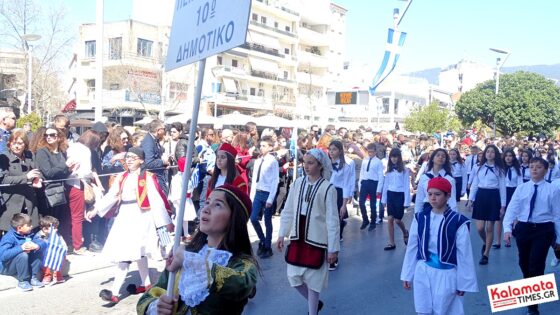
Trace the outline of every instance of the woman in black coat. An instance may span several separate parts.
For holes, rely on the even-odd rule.
[[[26,213],[32,218],[32,225],[37,226],[39,221],[35,188],[30,183],[35,181],[34,186],[40,186],[40,172],[36,169],[36,165],[31,152],[27,150],[29,142],[25,132],[21,129],[13,132],[8,139],[8,152],[4,154],[0,155],[0,184],[10,186],[3,186],[1,189],[2,205],[0,205],[0,231],[8,231],[11,225],[11,220],[14,214],[21,213]]]

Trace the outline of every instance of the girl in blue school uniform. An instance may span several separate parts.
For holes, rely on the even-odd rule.
[[[397,148],[393,148],[390,152],[384,180],[383,190],[381,203],[387,206],[388,218],[388,225],[389,243],[383,250],[394,250],[396,247],[394,233],[394,227],[395,223],[401,230],[403,234],[404,245],[408,244],[409,233],[406,229],[402,220],[404,214],[404,210],[410,206],[410,170],[404,166],[401,150]]]
[[[477,230],[484,244],[481,251],[482,255],[479,264],[484,265],[488,264],[489,254],[493,242],[495,222],[500,220],[500,217],[505,214],[506,200],[505,172],[503,162],[498,148],[494,145],[488,145],[484,150],[480,167],[473,175],[473,182],[471,188],[471,194],[466,208],[473,210],[472,218],[476,221]]]
[[[517,158],[513,150],[514,149],[507,149],[503,154],[503,160],[505,175],[506,197],[506,211],[510,201],[517,187],[523,183],[523,179],[521,173],[519,160]],[[501,247],[502,233],[503,227],[501,223],[504,215],[500,215],[500,220],[496,226],[496,243],[492,245],[493,248],[498,249]],[[505,246],[510,248],[511,244],[510,243],[506,243]]]
[[[422,211],[423,207],[428,205],[427,185],[429,180],[435,177],[443,177],[451,183],[452,187],[452,196],[456,196],[456,185],[451,173],[451,167],[449,155],[445,149],[440,148],[433,151],[430,156],[427,166],[427,171],[421,175],[418,184],[414,210],[417,213]],[[451,209],[457,211],[457,202],[455,198],[451,198],[449,201],[449,205]]]
[[[449,152],[449,156],[451,164],[452,177],[454,178],[456,186],[456,193],[454,197],[458,203],[461,197],[466,193],[467,183],[467,168],[460,154],[458,149],[451,149]]]
[[[521,159],[520,170],[523,183],[527,182],[531,179],[530,168],[529,169],[530,160],[532,159],[533,155],[532,151],[529,149],[527,149],[522,151],[521,155]]]
[[[346,224],[346,220],[348,216],[346,205],[349,203],[353,195],[355,187],[355,165],[353,160],[344,156],[344,150],[342,142],[334,139],[330,144],[328,148],[328,153],[331,160],[333,170],[331,175],[330,182],[336,188],[337,194],[337,207],[340,217],[340,241],[343,241],[343,230]],[[329,270],[335,270],[338,266],[338,260],[337,262],[329,264]]]
[[[546,159],[549,165],[548,170],[545,177],[545,180],[550,183],[554,180],[560,177],[560,170],[558,167],[557,159],[556,154],[553,148],[551,147],[547,150],[547,154]]]

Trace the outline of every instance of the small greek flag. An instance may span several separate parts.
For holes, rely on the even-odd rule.
[[[51,226],[48,242],[48,247],[45,255],[43,261],[43,265],[48,268],[54,271],[60,271],[61,268],[68,249],[67,246],[62,237],[60,237],[55,229]]]
[[[390,28],[388,30],[387,47],[383,59],[382,63],[376,75],[373,80],[372,85],[369,89],[371,95],[374,95],[377,88],[389,75],[395,68],[400,55],[400,50],[404,43],[406,36],[405,32],[396,31]],[[387,67],[391,64],[390,68]]]
[[[167,246],[167,245],[172,243],[172,240],[169,231],[168,231],[166,226],[163,226],[156,229],[160,242],[161,246]]]
[[[199,176],[199,166],[197,165],[192,172],[191,177],[189,180],[188,185],[188,192],[192,192],[198,185],[200,181]]]

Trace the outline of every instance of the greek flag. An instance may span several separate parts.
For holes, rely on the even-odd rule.
[[[188,192],[192,192],[198,185],[200,181],[199,176],[199,165],[197,165],[193,170],[190,178],[188,184]]]
[[[169,231],[168,231],[166,226],[163,226],[156,229],[160,242],[161,246],[167,246],[167,245],[172,243],[172,240]]]
[[[63,239],[58,235],[57,231],[52,226],[49,233],[48,246],[43,262],[44,267],[46,267],[54,271],[60,271],[63,262],[67,252],[67,246]]]
[[[405,32],[396,31],[390,28],[388,30],[387,47],[383,59],[382,63],[378,71],[373,80],[372,85],[369,89],[371,95],[374,95],[377,88],[389,75],[395,68],[400,55],[400,50],[404,43],[406,36]]]

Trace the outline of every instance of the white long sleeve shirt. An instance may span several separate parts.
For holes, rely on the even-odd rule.
[[[473,171],[477,165],[477,155],[471,154],[466,157],[464,164],[466,166],[467,174],[468,175],[472,175],[473,173]]]
[[[456,187],[454,178],[443,169],[442,169],[435,175],[434,170],[424,173],[420,178],[416,194],[416,200],[414,210],[415,208],[415,213],[421,211],[425,202],[428,202],[428,196],[427,192],[428,182],[431,179],[430,176],[434,177],[443,177],[450,182],[452,187],[451,196],[456,196]],[[449,198],[448,203],[451,209],[457,211],[457,203],[455,198]],[[429,176],[426,174],[431,174]]]
[[[530,181],[531,179],[530,169],[529,165],[521,165],[520,168],[521,175],[522,177],[522,181],[525,182]]]
[[[393,170],[385,175],[385,180],[384,182],[381,203],[387,204],[387,191],[398,192],[404,192],[404,207],[409,207],[411,202],[410,185],[410,172],[408,168],[404,168],[404,172],[398,172],[397,170]]]
[[[83,144],[78,142],[70,143],[69,147],[67,150],[67,160],[73,162],[79,163],[78,168],[73,171],[66,182],[67,185],[80,189],[81,186],[80,179],[93,176],[92,175],[91,150]]]
[[[330,183],[334,185],[334,186],[343,190],[343,198],[352,198],[355,188],[355,164],[353,160],[349,158],[345,158],[345,162],[346,162],[342,168],[340,166],[340,158],[332,162],[333,166],[332,174],[330,179]]]
[[[471,186],[471,192],[470,190],[469,200],[474,201],[476,197],[477,192],[479,188],[488,189],[499,189],[501,206],[504,207],[506,206],[506,195],[505,174],[499,171],[495,166],[491,166],[487,164],[483,164],[473,175],[473,182]]]
[[[461,178],[462,183],[461,195],[465,194],[466,192],[467,180],[468,174],[466,165],[458,162],[458,161],[451,163],[452,176],[455,178]]]
[[[257,190],[269,192],[269,195],[266,202],[272,204],[276,196],[279,180],[279,166],[277,161],[274,156],[270,154],[266,154],[265,156],[260,158],[255,161],[252,174],[251,197],[253,200]]]
[[[368,157],[363,160],[361,166],[359,177],[359,181],[368,180],[378,181],[377,190],[379,194],[382,190],[384,178],[384,169],[382,161],[374,155],[373,159]],[[369,170],[367,169],[369,164]]]
[[[558,164],[555,164],[553,168],[549,168],[545,176],[545,180],[550,183],[551,182],[559,178],[560,178],[560,170],[558,166]]]
[[[522,184],[523,184],[523,179],[520,172],[519,174],[518,174],[514,167],[512,166],[506,168],[505,180],[506,182],[506,187],[516,187]]]
[[[531,180],[518,186],[509,204],[503,220],[503,224],[504,232],[512,232],[514,221],[538,223],[554,222],[556,237],[556,243],[560,244],[560,206],[560,180],[556,180],[551,183],[549,183],[544,180],[536,183]],[[535,185],[538,185],[534,208],[530,219],[529,217],[530,207],[530,201],[533,195]]]

